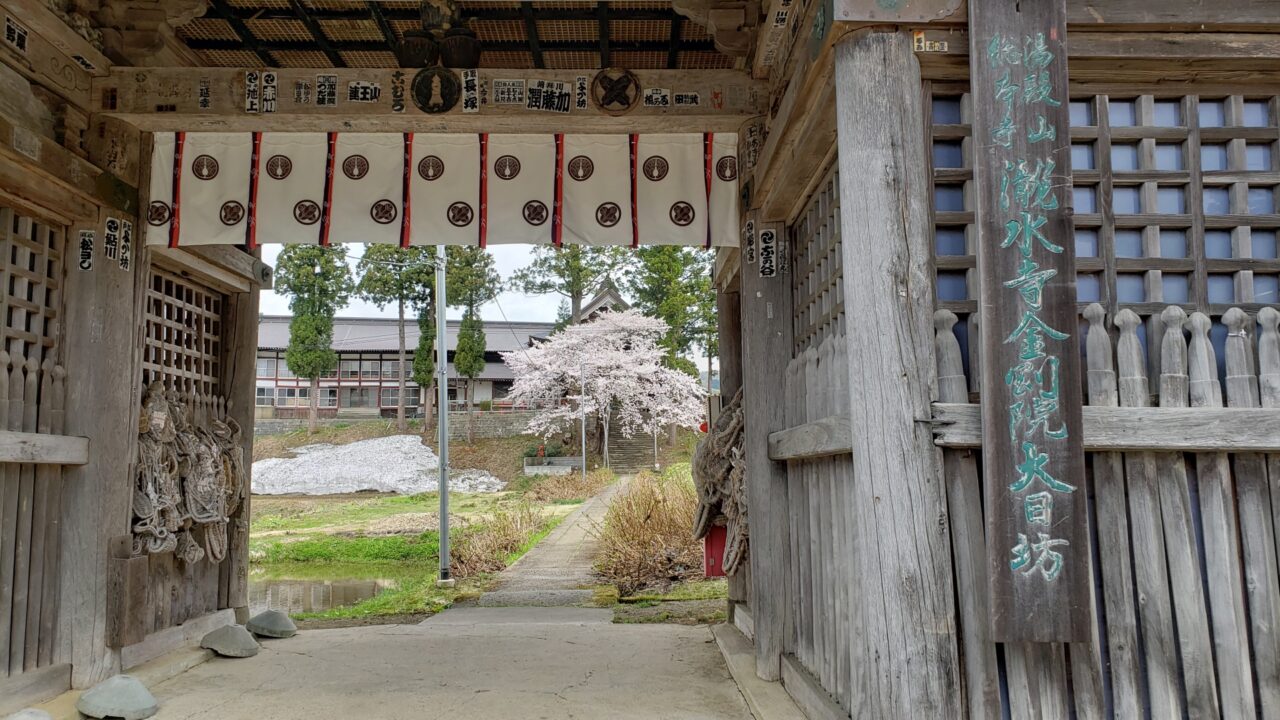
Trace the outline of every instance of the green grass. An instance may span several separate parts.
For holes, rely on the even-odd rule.
[[[259,564],[292,563],[319,563],[406,562],[425,563],[439,559],[439,533],[428,532],[417,536],[398,536],[375,537],[324,535],[316,535],[294,540],[258,539],[251,541],[250,554]]]
[[[410,512],[439,512],[439,496],[437,491],[406,496],[381,496],[363,499],[309,503],[307,509],[298,510],[303,503],[295,499],[279,499],[263,496],[255,498],[252,505],[252,533],[272,531],[298,532],[333,526],[358,526],[383,518]],[[508,494],[462,493],[450,493],[450,515],[472,515],[490,512],[500,505],[510,501]]]

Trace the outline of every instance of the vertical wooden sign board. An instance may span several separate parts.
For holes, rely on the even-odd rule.
[[[983,460],[992,632],[995,640],[1005,642],[1056,642],[1084,640],[1088,622],[1089,554],[1082,434],[1080,361],[1076,313],[1074,247],[1070,214],[1071,181],[1064,0],[970,0],[971,88],[981,291]]]

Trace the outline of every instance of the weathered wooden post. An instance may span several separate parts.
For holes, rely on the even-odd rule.
[[[908,34],[869,31],[851,35],[835,48],[843,280],[846,314],[853,472],[849,513],[852,545],[851,603],[851,705],[863,717],[961,717],[961,703],[948,520],[939,460],[928,421],[936,374],[933,356],[933,282],[929,265],[930,221],[919,68]]]
[[[1076,337],[1075,274],[1069,194],[1070,174],[1065,0],[1023,3],[1012,0],[977,0],[969,4],[975,183],[977,200],[978,255],[981,283],[983,449],[992,630],[995,640],[1009,642],[1083,641],[1087,635],[1090,574],[1082,432],[1080,354]]]
[[[92,449],[87,465],[65,467],[64,503],[60,567],[62,582],[58,660],[73,663],[72,685],[79,688],[91,685],[121,670],[119,650],[107,647],[105,629],[109,611],[119,599],[110,596],[108,574],[110,539],[128,534],[136,453],[138,396],[134,392],[136,338],[140,325],[136,322],[135,277],[147,273],[144,263],[135,263],[131,271],[123,271],[103,262],[87,271],[78,269],[69,254],[65,303],[65,365],[77,368],[66,380],[66,406],[75,410],[66,414],[66,434],[89,437]],[[85,227],[102,227],[107,210],[99,222]]]
[[[751,610],[754,623],[757,674],[765,680],[779,680],[781,656],[790,626],[786,589],[790,575],[787,503],[787,473],[785,463],[769,460],[768,434],[785,428],[785,407],[782,380],[792,352],[792,298],[789,274],[785,270],[785,242],[781,223],[756,223],[761,252],[756,266],[743,266],[741,285],[744,431],[745,454],[747,463],[746,487],[750,517]]]

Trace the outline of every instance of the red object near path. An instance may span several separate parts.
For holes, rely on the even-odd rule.
[[[727,536],[726,527],[722,525],[714,525],[704,539],[704,576],[709,577],[724,577],[725,573],[722,566]]]

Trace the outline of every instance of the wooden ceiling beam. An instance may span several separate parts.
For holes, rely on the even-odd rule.
[[[312,36],[315,42],[333,65],[338,68],[347,68],[347,63],[332,45],[317,21],[312,18],[307,9],[300,0],[289,0],[290,5],[297,17],[304,25]]]
[[[536,17],[541,20],[594,20],[597,16],[597,9],[588,7],[581,9],[541,8],[534,2],[533,7]],[[243,20],[252,19],[261,20],[298,19],[290,10],[275,8],[243,8],[231,8],[236,17]],[[468,10],[463,14],[469,18],[484,20],[523,20],[523,9],[481,7]],[[668,20],[674,13],[668,10],[619,8],[610,10],[610,16],[617,20]],[[369,13],[357,6],[340,9],[309,9],[309,15],[316,20],[358,20],[367,19]],[[417,21],[420,17],[418,9],[381,6],[380,11],[388,21]]]
[[[278,67],[280,64],[270,52],[262,47],[259,41],[242,20],[234,14],[233,9],[223,0],[210,0],[211,9],[229,24],[240,40],[243,45],[243,49],[247,49],[255,53],[267,67]],[[196,48],[187,41],[188,47]]]
[[[379,29],[383,36],[388,50],[394,53],[398,45],[398,41],[393,28],[387,20],[383,12],[379,7],[377,2],[371,1],[365,3],[368,8],[369,14]]]
[[[609,2],[597,2],[595,13],[597,24],[598,43],[600,58],[600,67],[605,68],[610,67],[612,63],[611,57],[612,47],[610,35],[610,23],[611,15]]]
[[[478,113],[462,113],[461,103],[443,114],[425,114],[412,107],[396,112],[387,88],[392,87],[399,69],[281,69],[277,71],[279,91],[275,113],[254,115],[244,111],[245,68],[115,68],[92,87],[95,96],[114,91],[117,98],[116,109],[101,114],[118,118],[148,132],[179,131],[407,132],[493,132],[497,133],[606,132],[737,132],[744,122],[766,110],[767,94],[764,84],[737,70],[634,70],[642,87],[664,87],[676,92],[698,93],[704,100],[699,106],[646,107],[638,103],[628,114],[618,117],[605,114],[594,106],[564,114],[528,110],[522,105],[482,105]],[[317,71],[337,75],[338,104],[329,108],[297,102],[291,89],[298,82],[314,82]],[[492,87],[496,79],[549,80],[572,84],[583,70],[479,69],[479,81]],[[380,100],[369,103],[345,102],[343,88],[354,81],[379,83],[384,89]],[[210,88],[206,107],[200,107],[199,87]],[[714,108],[708,100],[715,95],[724,99],[723,107]]]
[[[532,55],[534,67],[540,69],[546,68],[537,26],[537,22],[534,15],[532,3],[524,2],[519,4],[525,26],[528,44],[528,48]]]
[[[680,49],[679,45],[681,32],[684,20],[683,16],[678,15],[671,20],[671,24],[667,64],[667,69],[676,69],[678,65]]]
[[[714,51],[713,43],[705,40],[679,41],[673,45],[667,40],[653,41],[635,41],[613,42],[609,44],[612,50],[648,52]],[[394,46],[381,41],[340,41],[327,43],[328,47],[335,51],[394,51]],[[538,46],[542,52],[572,52],[593,51],[598,48],[593,41],[540,41]],[[309,41],[259,41],[252,47],[268,51],[315,51],[319,46]],[[235,40],[193,40],[186,41],[189,47],[196,50],[230,50],[251,49],[247,45]],[[485,51],[531,51],[531,45],[524,41],[493,41],[482,43]]]

